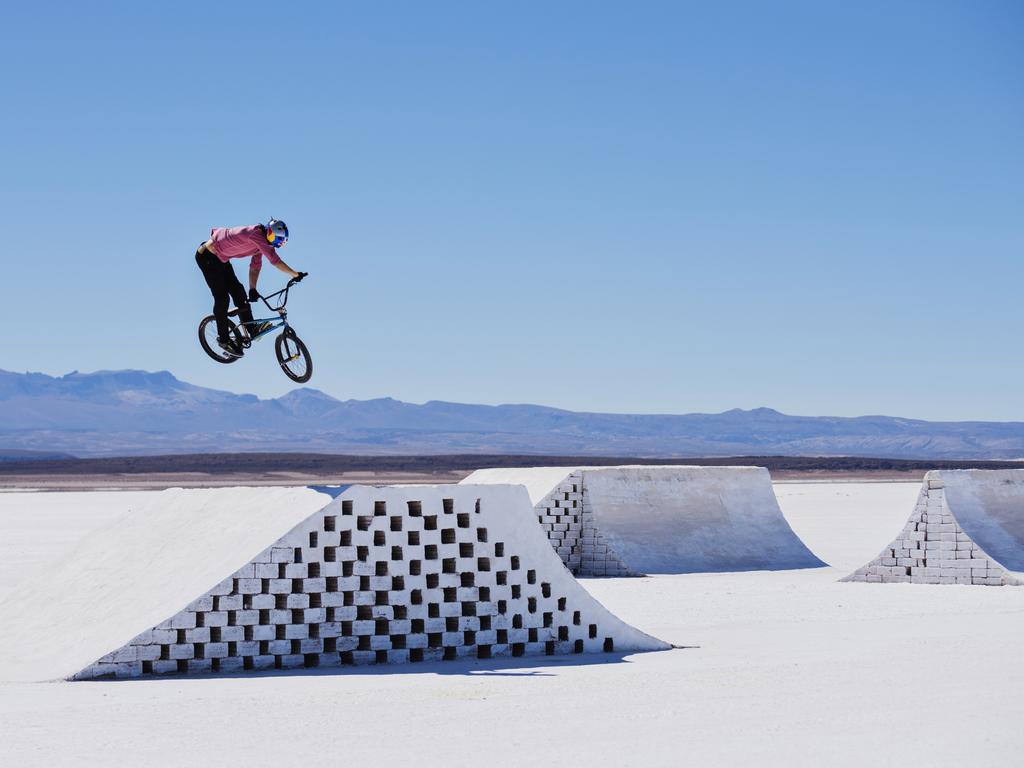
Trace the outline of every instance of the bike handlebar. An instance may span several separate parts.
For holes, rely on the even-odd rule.
[[[298,277],[292,278],[288,281],[285,287],[269,295],[259,295],[259,299],[272,311],[280,311],[287,305],[288,293],[291,288],[308,276],[308,273],[300,272]],[[274,306],[270,304],[269,300],[284,294],[278,306]]]

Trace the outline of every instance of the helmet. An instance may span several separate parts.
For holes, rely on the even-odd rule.
[[[273,218],[265,225],[267,240],[276,248],[282,246],[288,240],[289,232],[287,225],[283,221]]]

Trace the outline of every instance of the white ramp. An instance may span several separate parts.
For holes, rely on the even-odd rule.
[[[876,559],[843,580],[882,583],[901,582],[939,584],[966,584],[995,586],[1024,584],[1024,505],[1024,470],[943,470],[926,473],[915,509],[901,533]]]
[[[552,551],[535,522],[526,493],[519,487],[407,486],[380,488],[352,486],[333,499],[307,489],[221,489],[214,491],[169,491],[93,535],[43,583],[27,584],[3,609],[1,680],[80,679],[420,661],[489,656],[661,650],[669,646],[619,621],[579,586]]]
[[[480,470],[467,477],[466,483],[519,483],[528,489],[538,519],[552,545],[572,572],[582,576],[615,576],[645,574],[794,569],[825,566],[798,538],[783,516],[773,492],[768,470],[756,467],[630,466],[625,467],[497,469]]]

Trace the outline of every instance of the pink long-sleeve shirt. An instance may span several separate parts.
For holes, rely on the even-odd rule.
[[[278,264],[281,260],[278,256],[275,249],[266,238],[265,229],[262,225],[254,225],[226,228],[212,228],[211,239],[216,254],[221,261],[227,263],[229,259],[252,257],[250,271],[257,272],[261,270],[263,255],[272,264]]]

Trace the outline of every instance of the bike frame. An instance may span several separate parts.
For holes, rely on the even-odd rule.
[[[243,342],[243,346],[248,346],[253,342],[279,329],[288,328],[286,307],[290,290],[296,283],[294,278],[288,281],[284,288],[266,296],[261,295],[260,299],[271,312],[277,313],[277,318],[255,318],[250,322],[238,322],[239,326],[253,326],[264,323],[271,323],[266,329],[254,336],[250,336],[248,327],[246,329],[246,338]],[[237,307],[228,313],[230,317],[237,317],[238,313]],[[278,297],[281,299],[275,305],[270,302]]]

